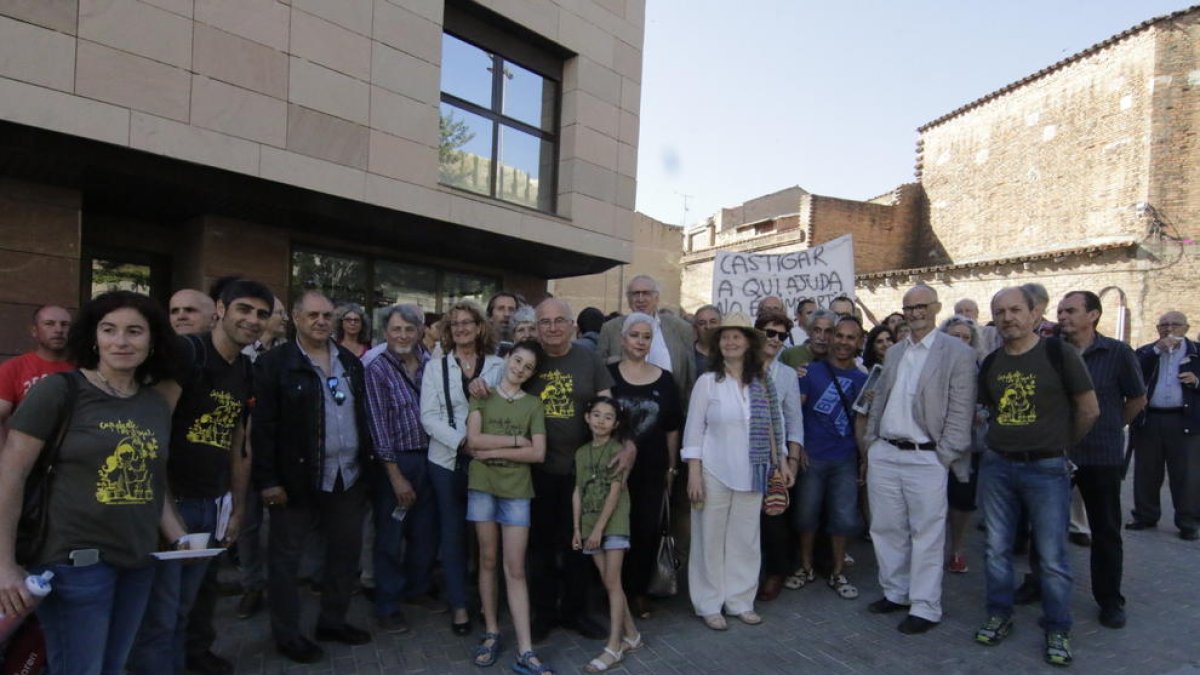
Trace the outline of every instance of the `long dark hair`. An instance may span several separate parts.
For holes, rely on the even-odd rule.
[[[762,353],[763,340],[756,331],[748,328],[736,327],[718,327],[715,333],[718,337],[714,338],[711,343],[715,348],[711,349],[708,359],[708,370],[715,373],[717,382],[723,380],[726,374],[724,359],[719,347],[719,335],[722,330],[742,330],[747,339],[748,347],[743,359],[742,383],[748,385],[757,379],[763,376],[765,364]]]
[[[884,333],[890,335],[894,343],[897,342],[895,332],[886,325],[886,323],[881,323],[870,330],[867,334],[865,341],[863,352],[863,365],[869,369],[877,363],[881,363],[883,360],[876,356],[875,352],[874,343],[878,336]]]
[[[71,326],[67,346],[69,357],[79,368],[95,369],[98,365],[97,334],[98,325],[104,317],[115,311],[126,308],[135,309],[147,322],[151,336],[149,356],[135,369],[135,379],[142,384],[151,384],[164,380],[175,379],[177,375],[177,339],[170,326],[168,316],[159,303],[146,295],[129,291],[113,291],[102,294],[83,304]]]

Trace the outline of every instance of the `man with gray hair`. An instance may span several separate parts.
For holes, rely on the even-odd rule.
[[[1030,282],[1020,285],[1021,289],[1032,297],[1034,301],[1034,312],[1036,319],[1032,331],[1041,337],[1055,337],[1057,332],[1057,324],[1045,318],[1050,299],[1047,289],[1041,283]]]
[[[968,298],[963,298],[954,304],[954,314],[967,317],[978,323],[979,311],[978,304],[972,299]]]
[[[777,359],[782,363],[795,369],[801,378],[806,374],[806,367],[810,362],[827,358],[835,326],[839,317],[836,313],[827,309],[815,309],[809,316],[807,327],[808,340],[805,344],[789,348],[783,351]]]
[[[654,317],[656,324],[653,328],[653,337],[647,361],[671,373],[680,392],[680,399],[686,405],[696,376],[693,347],[694,339],[693,327],[687,322],[673,315],[659,312],[660,290],[658,282],[648,275],[637,275],[631,279],[627,287],[626,296],[630,309]],[[621,329],[624,317],[616,317],[606,322],[601,331],[596,353],[606,363],[619,361],[622,355],[622,344]]]
[[[708,334],[720,326],[723,318],[720,309],[714,305],[706,304],[697,309],[693,317],[693,324],[695,335],[694,349],[695,371],[697,377],[707,370],[709,354],[707,348]]]
[[[374,473],[372,489],[375,527],[374,553],[375,589],[375,616],[381,628],[389,632],[404,632],[408,628],[400,606],[404,602],[427,597],[431,589],[432,570],[436,551],[436,506],[427,468],[428,436],[420,421],[420,395],[422,379],[429,356],[422,343],[424,328],[423,313],[415,304],[400,304],[389,308],[382,314],[387,349],[366,368],[365,377],[369,426],[378,462],[384,471]]]
[[[902,634],[924,633],[940,623],[947,496],[948,467],[963,484],[969,479],[969,465],[964,461],[971,446],[971,431],[975,410],[976,388],[975,352],[970,347],[936,328],[936,318],[941,306],[935,289],[920,283],[904,294],[902,310],[912,334],[889,349],[871,407],[862,445],[867,465],[867,486],[873,516],[870,526],[884,597],[869,605],[869,611],[880,614],[903,610],[909,615],[897,626]]]

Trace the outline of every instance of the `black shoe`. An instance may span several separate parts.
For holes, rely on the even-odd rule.
[[[371,636],[368,632],[345,623],[336,627],[317,627],[314,636],[317,641],[326,642],[338,642],[349,645],[361,645],[371,642]]]
[[[1200,538],[1200,534],[1197,529],[1187,529],[1179,531],[1179,539],[1186,541],[1195,541]]]
[[[279,653],[293,662],[304,664],[315,663],[323,659],[324,653],[320,647],[302,636],[289,641],[276,644],[276,648]]]
[[[1090,547],[1092,544],[1092,540],[1089,534],[1078,532],[1071,532],[1068,536],[1069,542],[1078,546],[1085,547]]]
[[[263,603],[263,590],[252,590],[244,594],[240,600],[236,610],[236,616],[240,619],[249,619],[259,612]]]
[[[578,632],[582,637],[593,640],[606,638],[608,635],[608,630],[586,614],[581,614],[567,620],[563,620],[561,624],[563,628]]]
[[[886,614],[909,609],[908,605],[891,602],[888,598],[884,597],[868,605],[868,612],[876,614]]]
[[[455,622],[451,619],[451,628],[453,633],[458,636],[467,636],[471,631],[472,624],[469,617],[467,620],[461,623]]]
[[[1103,626],[1113,629],[1120,629],[1126,626],[1126,615],[1124,609],[1119,606],[1102,607],[1099,614],[1099,623]]]
[[[1041,596],[1040,584],[1037,580],[1027,577],[1020,587],[1015,590],[1013,600],[1014,604],[1021,605],[1026,605],[1031,604],[1039,600]]]
[[[932,621],[913,615],[908,615],[898,626],[898,630],[902,633],[911,635],[924,633],[937,626],[939,622]]]
[[[1157,524],[1134,519],[1129,521],[1125,525],[1125,529],[1137,531],[1137,530],[1156,529]]]
[[[186,670],[205,675],[230,675],[234,670],[232,663],[218,656],[210,651],[206,651],[197,655],[186,657]]]
[[[398,611],[386,616],[377,618],[377,623],[380,629],[388,633],[397,634],[409,632],[409,627],[402,612]]]
[[[552,629],[556,627],[553,622],[540,618],[534,618],[531,623],[531,641],[535,644],[543,643],[547,638]]]

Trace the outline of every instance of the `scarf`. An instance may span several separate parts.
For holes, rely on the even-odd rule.
[[[775,468],[776,458],[772,450],[772,436],[779,442],[781,434],[782,420],[773,385],[765,375],[754,379],[748,387],[750,398],[749,444],[749,456],[753,490],[765,494],[769,477]]]

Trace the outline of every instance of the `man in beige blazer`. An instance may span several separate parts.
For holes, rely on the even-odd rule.
[[[965,460],[970,447],[976,396],[976,352],[962,342],[934,329],[940,306],[935,289],[919,284],[904,294],[903,313],[912,330],[911,336],[893,346],[886,354],[884,369],[874,395],[862,446],[867,454],[867,484],[872,517],[870,530],[879,568],[879,581],[885,596],[868,607],[872,613],[888,613],[904,609],[909,614],[897,627],[903,634],[924,633],[940,622],[948,469],[953,468],[964,483],[969,477],[969,463]]]
[[[656,280],[646,275],[637,275],[630,280],[626,293],[627,301],[632,311],[646,314],[657,319],[650,351],[645,360],[671,373],[679,390],[682,404],[686,407],[696,377],[693,347],[695,333],[691,324],[673,315],[659,313],[659,286]],[[621,329],[625,317],[617,317],[606,322],[601,329],[596,352],[605,363],[619,362],[623,355]]]

